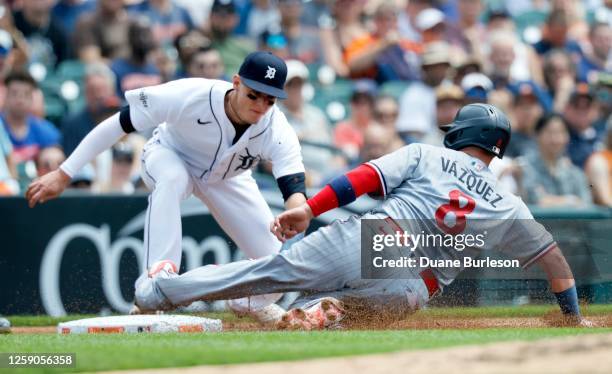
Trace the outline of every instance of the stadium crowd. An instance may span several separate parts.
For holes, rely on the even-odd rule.
[[[577,207],[594,205],[612,206],[612,0],[397,0],[3,0],[0,8],[0,195],[18,195],[32,179],[56,168],[94,126],[122,106],[124,91],[190,76],[230,80],[249,51],[269,50],[288,61],[287,99],[278,103],[301,140],[309,187],[320,187],[340,172],[415,141],[441,146],[444,134],[437,127],[451,122],[459,108],[466,103],[488,102],[507,112],[513,124],[512,140],[503,160],[496,159],[491,168],[504,183],[531,205]],[[140,152],[149,134],[133,133],[101,155],[74,178],[72,188],[93,193],[130,193],[144,188],[140,178]],[[275,188],[265,161],[260,164],[256,176],[261,188]]]

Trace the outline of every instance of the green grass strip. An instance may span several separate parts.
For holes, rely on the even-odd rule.
[[[412,330],[390,331],[328,331],[306,332],[234,332],[206,334],[79,335],[23,335],[13,334],[0,337],[0,352],[57,352],[76,353],[77,368],[71,371],[115,370],[124,369],[177,367],[209,364],[213,365],[295,360],[422,349],[431,349],[463,345],[516,340],[531,340],[589,333],[612,332],[612,329],[540,328],[500,328],[475,330]],[[56,372],[48,368],[47,372]]]

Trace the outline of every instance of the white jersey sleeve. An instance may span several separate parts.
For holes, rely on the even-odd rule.
[[[421,149],[418,144],[411,144],[379,158],[366,163],[374,168],[377,172],[381,180],[384,196],[388,195],[391,191],[400,185],[404,180],[411,179],[420,161],[422,154]]]
[[[191,95],[207,80],[191,79],[181,79],[154,86],[150,86],[128,91],[125,94],[126,100],[130,107],[130,118],[135,129],[139,131],[155,127],[164,122],[171,123],[177,123],[180,115],[185,107],[189,103]]]
[[[504,235],[498,245],[498,250],[503,253],[511,257],[518,259],[523,268],[527,268],[551,250],[557,246],[551,234],[547,231],[545,227],[536,221],[527,207],[519,198],[516,198],[517,215],[515,219],[500,223],[500,225],[508,225]]]
[[[284,114],[278,108],[274,107],[271,118],[272,124],[272,130],[268,139],[268,144],[264,148],[264,157],[272,163],[272,173],[276,179],[288,175],[305,172],[301,152],[301,148],[297,136],[295,132],[288,122]]]

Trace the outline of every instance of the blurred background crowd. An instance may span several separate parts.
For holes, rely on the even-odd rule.
[[[397,0],[27,0],[5,0],[0,2],[0,195],[19,195],[30,180],[56,168],[98,122],[119,110],[124,91],[188,76],[230,80],[245,56],[253,50],[269,50],[288,61],[287,99],[278,103],[301,140],[309,188],[321,187],[332,177],[363,162],[415,142],[442,145],[443,135],[438,126],[450,123],[461,105],[482,101],[498,106],[510,116],[514,132],[504,160],[496,159],[491,168],[501,181],[530,205],[588,207],[594,204],[612,207],[612,0]],[[71,187],[87,193],[131,193],[143,188],[140,178],[140,151],[149,134],[131,134],[76,175]],[[255,174],[261,188],[277,188],[264,161]]]

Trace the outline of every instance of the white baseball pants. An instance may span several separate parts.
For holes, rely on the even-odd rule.
[[[282,244],[269,230],[269,225],[273,220],[273,215],[267,203],[261,194],[255,181],[250,174],[246,173],[216,184],[204,184],[189,173],[183,160],[172,150],[156,142],[149,142],[143,151],[141,172],[144,182],[152,191],[149,197],[149,203],[145,219],[144,234],[144,256],[145,272],[154,262],[164,259],[171,260],[180,267],[182,248],[182,232],[180,203],[192,194],[197,197],[206,205],[217,222],[248,258],[259,258],[279,251]],[[280,295],[270,302],[277,301]]]

